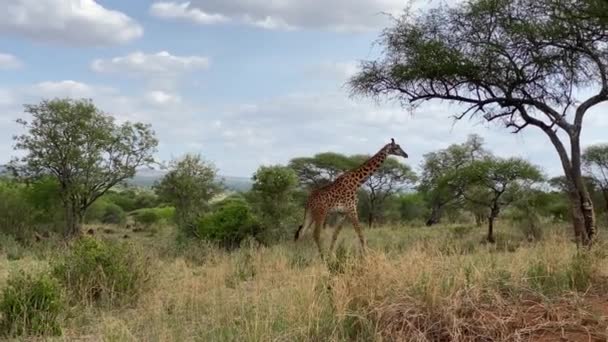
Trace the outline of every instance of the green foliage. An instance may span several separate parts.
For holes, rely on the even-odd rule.
[[[22,177],[34,179],[51,174],[61,185],[59,193],[64,207],[67,226],[66,235],[78,234],[86,209],[112,187],[133,176],[138,167],[154,162],[152,155],[158,143],[149,125],[127,122],[120,125],[116,124],[113,117],[101,112],[90,100],[53,99],[55,100],[43,100],[39,105],[25,105],[25,112],[32,116],[32,121],[17,120],[28,132],[15,137],[15,149],[24,151],[26,156],[12,161],[11,168]]]
[[[60,193],[60,185],[57,180],[57,179],[51,176],[44,176],[35,180],[26,186],[25,190],[28,201],[36,210],[35,221],[38,224],[52,225],[54,229],[58,230],[65,220]]]
[[[24,185],[11,181],[0,181],[0,232],[14,236],[18,240],[22,242],[30,239],[33,233],[34,227],[35,209],[28,200]]]
[[[138,216],[143,215],[154,216],[158,217],[158,221],[164,221],[164,223],[169,223],[173,221],[175,216],[175,208],[170,206],[165,207],[147,208],[138,209],[128,214],[133,217],[137,223],[139,219]],[[149,214],[149,212],[154,212],[153,214]]]
[[[283,239],[292,234],[291,229],[301,217],[299,215],[301,211],[297,206],[294,198],[298,180],[296,174],[291,168],[280,166],[262,166],[256,172],[252,178],[254,182],[248,197],[256,214],[264,228],[264,240],[267,242]]]
[[[303,157],[295,158],[290,161],[288,166],[295,171],[301,185],[303,185],[314,188],[327,184],[332,181],[340,174],[355,167],[352,159],[342,154],[331,152],[318,153],[312,157]]]
[[[201,216],[209,210],[209,201],[221,192],[223,187],[217,180],[217,171],[215,167],[212,163],[204,161],[200,155],[195,155],[187,154],[182,159],[172,161],[171,166],[171,170],[154,187],[156,193],[163,202],[171,204],[175,209],[175,219],[178,226],[182,232],[187,236],[191,236],[195,235],[196,229],[196,224]]]
[[[105,198],[109,201],[121,207],[126,212],[130,212],[139,209],[156,207],[159,203],[158,196],[149,190],[143,189],[138,189],[128,188],[120,191],[110,191],[103,196]]]
[[[134,303],[146,289],[151,279],[151,271],[149,261],[137,250],[131,245],[125,242],[104,241],[86,237],[77,241],[71,248],[64,257],[53,264],[53,273],[69,291],[74,301],[89,304],[96,304],[104,306],[120,305]]]
[[[2,292],[0,300],[0,334],[5,336],[52,335],[61,335],[60,317],[65,307],[61,294],[61,289],[57,281],[46,274],[42,274],[34,276],[21,272],[12,274],[7,281],[7,285]]]
[[[146,227],[150,227],[150,226],[158,223],[161,219],[161,217],[157,210],[152,210],[148,209],[146,210],[142,210],[137,213],[138,214],[133,216],[133,217],[136,223],[140,224]]]
[[[85,222],[89,223],[96,222],[107,224],[120,224],[124,223],[126,219],[126,215],[122,208],[116,204],[109,202],[106,198],[102,198],[90,206],[85,215]]]
[[[101,220],[102,223],[111,224],[116,224],[125,223],[126,215],[121,207],[115,204],[111,203],[105,207],[105,210]]]
[[[249,236],[256,237],[260,231],[260,224],[254,216],[250,207],[245,203],[237,201],[229,201],[215,211],[205,215],[200,219],[197,231],[197,236],[205,240],[218,243],[225,248],[230,249],[238,247],[243,240]]]
[[[438,223],[446,210],[450,210],[450,206],[459,206],[462,199],[463,189],[467,187],[467,182],[463,179],[458,177],[461,169],[466,167],[475,161],[483,158],[490,154],[483,146],[483,139],[477,135],[470,135],[465,143],[459,144],[454,144],[444,149],[425,154],[420,182],[418,186],[418,191],[423,195],[426,202],[431,210],[427,225],[432,225]]]

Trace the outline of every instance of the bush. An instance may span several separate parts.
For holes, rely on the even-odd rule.
[[[136,222],[145,226],[148,227],[159,222],[161,218],[160,217],[156,211],[152,210],[144,210],[146,211],[142,211],[139,215],[134,216],[134,218]]]
[[[238,201],[229,201],[212,213],[203,216],[199,223],[197,231],[198,236],[203,239],[215,242],[219,242],[224,248],[231,249],[238,247],[243,240],[249,236],[255,237],[260,231],[260,227],[249,206],[245,203]]]
[[[101,218],[101,223],[112,224],[117,224],[124,223],[126,218],[126,214],[121,207],[113,203],[109,203],[105,208]]]
[[[173,221],[175,213],[175,208],[171,207],[160,207],[156,208],[145,208],[136,210],[129,214],[133,219],[137,223],[148,227],[154,224],[163,222],[168,223]]]
[[[133,303],[145,289],[150,280],[150,266],[141,253],[126,242],[103,241],[88,237],[79,239],[63,259],[53,265],[53,274],[69,289],[75,300],[89,304],[108,305],[119,305]]]
[[[21,184],[0,180],[0,231],[13,236],[18,240],[23,242],[30,239],[34,229],[35,208],[28,202],[26,194],[25,187]]]
[[[87,211],[85,216],[85,220],[87,223],[96,222],[108,224],[119,224],[124,223],[126,219],[126,215],[123,209],[119,206],[111,202],[106,199],[101,199],[92,204]]]
[[[7,336],[38,335],[61,335],[59,318],[64,308],[64,303],[61,296],[61,290],[56,280],[45,274],[34,277],[21,272],[11,275],[3,292],[0,301],[0,313],[2,313],[2,320],[0,320],[0,334]]]

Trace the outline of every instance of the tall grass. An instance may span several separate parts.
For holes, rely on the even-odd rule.
[[[67,320],[63,329],[65,338],[91,337],[119,341],[182,341],[186,340],[219,341],[463,341],[528,340],[536,336],[572,336],[583,333],[587,336],[605,338],[606,324],[596,295],[605,299],[606,255],[600,242],[594,250],[588,252],[577,250],[566,231],[558,227],[545,229],[542,242],[530,243],[515,229],[500,227],[496,245],[483,244],[484,234],[479,229],[452,226],[429,229],[389,227],[367,231],[370,250],[363,256],[359,253],[357,239],[350,230],[344,230],[335,258],[325,261],[320,259],[312,242],[307,239],[297,244],[290,242],[267,248],[247,245],[234,252],[227,252],[208,246],[188,249],[188,257],[165,253],[165,247],[148,248],[151,257],[159,260],[156,286],[143,293],[134,307],[116,310],[104,310],[92,306],[81,308],[77,317]],[[327,242],[331,233],[324,232]],[[201,258],[192,255],[201,252]]]

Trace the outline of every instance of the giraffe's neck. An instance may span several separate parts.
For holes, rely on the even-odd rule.
[[[372,174],[376,172],[386,159],[388,154],[385,148],[383,148],[359,167],[352,172],[355,176],[359,185],[363,184]]]

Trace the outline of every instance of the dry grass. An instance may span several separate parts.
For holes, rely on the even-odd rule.
[[[606,339],[606,297],[603,291],[608,270],[601,242],[591,253],[580,253],[562,229],[553,229],[545,234],[545,240],[534,244],[526,242],[514,232],[498,236],[501,244],[490,246],[480,244],[483,232],[476,229],[464,232],[459,227],[440,227],[432,229],[388,227],[367,232],[371,249],[363,258],[359,255],[355,235],[345,230],[341,237],[344,241],[335,260],[326,263],[318,258],[310,240],[296,246],[290,242],[269,248],[246,247],[232,254],[200,246],[189,254],[200,254],[199,262],[169,253],[161,240],[171,241],[168,233],[142,239],[160,269],[155,287],[143,295],[135,306],[114,311],[75,306],[65,320],[63,340],[82,339],[112,341],[329,341],[498,341],[557,340],[562,336],[581,341]],[[44,267],[46,262],[28,258],[10,261],[0,255],[0,289],[10,268]]]

